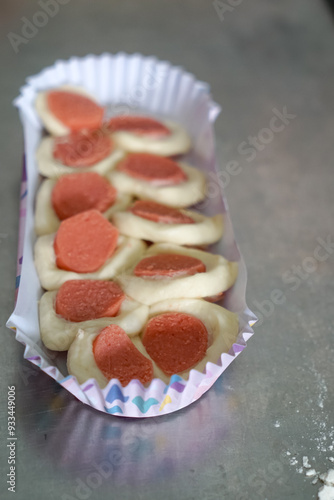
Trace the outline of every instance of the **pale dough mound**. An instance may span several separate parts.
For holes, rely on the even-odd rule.
[[[238,266],[237,262],[231,262],[219,255],[212,254],[201,250],[188,248],[166,243],[167,244],[155,244],[149,247],[145,254],[140,257],[133,266],[116,278],[119,283],[126,294],[142,303],[149,305],[168,299],[181,298],[198,298],[215,296],[228,289],[233,285],[237,277],[238,271]],[[137,263],[144,258],[160,254],[162,253],[180,254],[196,258],[202,261],[206,267],[206,271],[189,276],[152,278],[144,278],[133,275],[134,268]]]
[[[237,315],[219,306],[207,302],[201,299],[178,299],[176,300],[167,300],[156,304],[150,308],[148,320],[157,315],[167,312],[180,312],[192,315],[196,317],[202,321],[207,329],[209,338],[209,345],[205,357],[191,369],[203,372],[207,362],[217,363],[221,354],[229,351],[236,339],[238,334],[238,320]],[[75,376],[80,384],[91,378],[95,378],[101,388],[105,387],[108,381],[96,364],[93,353],[93,341],[104,326],[98,326],[90,328],[80,329],[68,352],[67,365],[69,373]],[[143,346],[140,335],[131,336],[131,340],[137,349],[147,358],[151,359]],[[154,378],[159,378],[167,384],[170,378],[151,360],[153,364],[154,374]],[[178,374],[187,380],[189,376],[190,369]]]
[[[223,233],[224,223],[223,216],[219,214],[212,217],[207,217],[194,211],[186,210],[181,210],[182,213],[192,218],[196,222],[189,224],[185,224],[163,223],[152,221],[136,215],[129,211],[118,211],[112,215],[112,223],[119,229],[122,234],[158,243],[174,243],[180,245],[198,246],[211,244],[219,240]]]
[[[102,329],[111,324],[115,324],[126,330],[127,334],[131,336],[139,334],[147,320],[148,314],[148,307],[137,302],[127,297],[122,302],[119,313],[114,317],[107,317],[79,322],[72,322],[56,314],[55,307],[55,303],[57,291],[47,291],[41,298],[39,304],[39,319],[41,338],[46,347],[52,350],[59,351],[64,351],[68,350],[74,339],[79,329],[93,328],[97,330]]]
[[[117,170],[117,168],[111,171],[108,176],[115,188],[122,192],[134,195],[141,199],[147,199],[173,207],[187,207],[205,199],[206,181],[204,174],[194,167],[182,162],[178,162],[178,166],[184,171],[187,176],[187,180],[178,184],[167,186],[155,186],[148,182],[143,181],[130,176],[123,172]]]
[[[35,266],[40,280],[41,286],[47,290],[56,290],[66,281],[74,279],[98,279],[107,280],[112,279],[130,266],[141,257],[146,247],[145,243],[137,239],[119,236],[117,247],[114,253],[97,272],[89,273],[78,273],[59,269],[56,265],[56,259],[53,245],[55,234],[40,236],[37,240],[35,246]]]
[[[37,193],[36,199],[35,216],[35,231],[38,236],[53,233],[57,231],[61,222],[53,208],[51,200],[52,191],[57,182],[56,180],[50,179],[45,179],[42,183]],[[117,197],[114,204],[106,211],[102,214],[109,220],[117,211],[124,210],[129,206],[132,200],[132,196],[118,192]]]
[[[63,164],[53,156],[54,143],[55,139],[52,137],[45,137],[41,142],[37,151],[36,156],[39,172],[44,176],[53,179],[57,179],[61,176],[66,174],[84,172],[95,172],[105,176],[124,156],[124,152],[117,148],[112,150],[110,154],[104,159],[89,167],[71,167]]]
[[[235,342],[238,335],[239,327],[237,315],[220,306],[208,302],[202,299],[175,299],[173,300],[167,300],[157,303],[150,307],[148,321],[153,317],[164,313],[171,312],[184,313],[194,316],[203,322],[208,332],[208,348],[205,356],[202,360],[190,369],[177,374],[187,380],[191,369],[203,372],[207,362],[217,363],[222,353],[227,353]],[[170,377],[165,374],[152,360],[154,368],[154,376],[168,383]],[[148,356],[139,335],[132,339],[135,346],[144,354]]]
[[[184,128],[178,124],[170,121],[161,121],[171,132],[170,135],[159,138],[154,138],[147,135],[141,135],[126,131],[118,131],[111,134],[113,139],[118,146],[128,152],[145,152],[155,154],[162,156],[170,156],[187,153],[191,146],[190,137]]]
[[[47,102],[47,96],[48,92],[57,90],[58,91],[66,91],[79,94],[89,98],[93,101],[96,102],[95,98],[84,89],[80,87],[69,85],[64,85],[44,91],[39,92],[36,98],[35,102],[35,106],[37,113],[46,129],[49,133],[55,136],[63,136],[68,134],[72,131],[67,127],[51,113],[48,107]]]
[[[80,328],[68,351],[67,358],[67,367],[69,374],[75,376],[79,384],[82,384],[89,379],[94,378],[102,389],[107,385],[108,381],[96,364],[93,352],[93,341],[102,329],[103,328],[89,328],[84,330]]]

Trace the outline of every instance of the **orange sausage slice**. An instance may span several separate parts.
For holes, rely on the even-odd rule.
[[[58,268],[79,273],[90,273],[98,270],[113,253],[116,249],[119,231],[96,210],[89,210],[73,216],[61,222],[54,241],[54,247],[56,258],[56,264]]]
[[[74,132],[69,135],[64,137],[56,138],[54,143],[53,156],[56,160],[60,161],[63,165],[71,167],[89,167],[105,159],[113,150],[113,143],[110,137],[98,129],[93,131],[79,132]]]
[[[137,135],[144,135],[149,136],[153,138],[158,138],[170,135],[171,133],[169,129],[165,125],[158,121],[148,117],[140,116],[118,116],[111,118],[107,124],[107,128],[108,128],[110,132],[125,131],[130,132]]]
[[[147,182],[156,186],[165,186],[178,184],[183,182],[188,178],[184,171],[180,168],[178,164],[171,159],[147,153],[129,153],[118,165],[117,169],[126,174],[139,180]]]
[[[159,254],[159,255],[148,257],[141,260],[134,269],[134,274],[139,277],[147,278],[164,277],[177,277],[187,275],[189,276],[206,271],[206,267],[202,261],[196,258],[185,255],[177,254]]]
[[[104,112],[103,108],[101,107],[88,97],[77,93],[66,91],[58,91],[57,90],[48,92],[47,97],[47,104],[51,113],[68,128],[72,131],[77,131],[81,129],[94,129],[99,128],[102,124]]]
[[[113,317],[117,315],[124,299],[125,295],[121,288],[114,282],[110,281],[88,280],[69,280],[62,285],[56,295],[55,312],[65,319],[72,322],[80,322],[105,317]]]
[[[62,220],[84,211],[91,209],[95,209],[101,212],[105,211],[115,202],[117,195],[117,191],[105,178],[94,172],[86,172],[84,173],[76,173],[63,176],[59,179],[53,189],[51,199],[52,205],[59,219]]]
[[[147,358],[142,354],[138,350],[133,344],[123,329],[116,325],[110,325],[102,330],[93,343],[93,354],[97,365],[105,377],[109,380],[116,377],[124,387],[133,379],[138,379],[143,384],[149,383],[153,377],[153,366],[152,361]]]
[[[167,375],[179,373],[189,369],[198,363],[205,355],[208,345],[208,332],[204,324],[197,318],[189,314],[172,312],[158,315],[154,317],[147,323],[142,339],[143,344],[148,354]]]
[[[158,223],[167,224],[190,224],[195,222],[192,218],[182,213],[181,211],[152,201],[138,200],[133,205],[130,210],[135,215],[139,217],[147,219]]]

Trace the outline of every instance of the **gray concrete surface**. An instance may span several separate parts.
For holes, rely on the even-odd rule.
[[[333,55],[333,20],[321,0],[257,0],[220,2],[220,16],[211,1],[155,2],[151,0],[117,2],[73,0],[59,2],[59,11],[29,39],[7,38],[10,32],[24,37],[22,17],[32,20],[41,7],[37,1],[1,0],[1,118],[0,122],[1,162],[1,220],[0,224],[1,306],[1,461],[0,498],[14,498],[7,488],[7,386],[16,385],[16,499],[151,499],[269,499],[315,499],[322,483],[312,484],[313,477],[306,477],[303,455],[318,473],[334,467],[333,381],[333,342],[334,248],[322,242],[333,238],[334,78]],[[230,179],[225,188],[236,235],[250,273],[247,294],[249,306],[263,317],[246,349],[203,398],[183,411],[156,420],[139,421],[108,417],[86,407],[23,359],[23,347],[4,326],[14,304],[19,192],[23,148],[22,133],[18,117],[11,103],[27,76],[36,73],[59,58],[118,50],[153,55],[184,67],[211,85],[214,99],[224,107],[216,125],[217,149],[223,171],[232,159],[240,163],[240,173]],[[273,120],[275,109],[281,112],[289,114],[283,129]]]

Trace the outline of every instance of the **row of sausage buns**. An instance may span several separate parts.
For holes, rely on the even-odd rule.
[[[158,121],[146,116],[118,116],[106,119],[104,109],[82,88],[64,86],[39,93],[36,100],[36,109],[49,135],[41,140],[36,156],[39,171],[44,177],[36,197],[35,226],[38,237],[35,247],[35,263],[41,284],[46,291],[40,300],[39,311],[41,337],[46,347],[58,351],[68,351],[68,370],[82,383],[94,377],[102,388],[113,378],[119,379],[123,387],[135,378],[145,385],[157,376],[166,382],[173,373],[187,377],[191,368],[203,371],[207,362],[217,362],[221,353],[229,350],[238,333],[238,323],[236,315],[213,303],[235,283],[238,270],[237,264],[208,252],[206,246],[221,239],[223,231],[223,215],[209,217],[188,208],[205,198],[205,176],[197,168],[169,156],[186,153],[192,147],[187,132],[175,123]]]

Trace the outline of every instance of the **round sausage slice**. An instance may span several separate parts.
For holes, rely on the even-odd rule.
[[[128,116],[118,116],[111,118],[107,124],[107,128],[108,128],[110,132],[126,131],[138,135],[144,135],[149,136],[153,138],[158,138],[170,135],[171,133],[169,129],[165,125],[158,121],[148,117],[140,116]]]
[[[95,129],[101,127],[104,113],[103,107],[101,107],[88,97],[74,92],[55,90],[47,93],[47,104],[50,111],[56,118],[72,131],[77,131],[81,129]]]
[[[206,271],[206,267],[202,261],[196,258],[185,255],[168,253],[170,254],[160,254],[142,259],[137,265],[134,270],[135,276],[146,278],[171,277],[189,276]]]
[[[114,281],[86,280],[69,280],[63,284],[57,292],[55,304],[55,312],[67,320],[73,322],[80,322],[105,317],[113,317],[117,315],[122,303],[126,296],[120,287]]]
[[[147,153],[130,153],[119,163],[117,169],[122,172],[130,176],[139,180],[144,181],[156,186],[162,186],[175,185],[183,182],[187,180],[187,174],[180,168],[178,164],[171,159]]]
[[[56,258],[56,264],[58,268],[79,273],[88,273],[97,271],[113,253],[116,249],[119,231],[96,210],[89,210],[73,216],[61,222],[54,241],[54,247]]]
[[[64,165],[71,167],[89,167],[105,159],[113,151],[113,143],[110,137],[98,129],[93,131],[74,132],[67,136],[56,138],[54,142],[53,157]]]
[[[204,324],[196,317],[188,314],[171,312],[158,315],[149,320],[144,331],[142,339],[143,344],[148,354],[167,375],[170,375],[188,370],[199,362],[205,356],[208,345],[208,332]]]
[[[155,222],[165,224],[191,224],[195,222],[192,218],[178,210],[168,206],[151,201],[141,200],[137,200],[133,205],[130,210],[135,215],[142,218]]]
[[[153,377],[153,362],[141,354],[131,341],[124,330],[120,327],[116,325],[110,325],[102,330],[93,342],[93,354],[97,365],[100,370],[107,379],[117,378],[124,387],[133,379],[137,379],[143,384],[149,383]]]
[[[81,212],[93,209],[103,212],[113,205],[117,196],[117,191],[105,178],[94,172],[84,172],[82,173],[76,173],[63,176],[59,179],[53,189],[51,199],[52,205],[59,219],[63,220]]]

